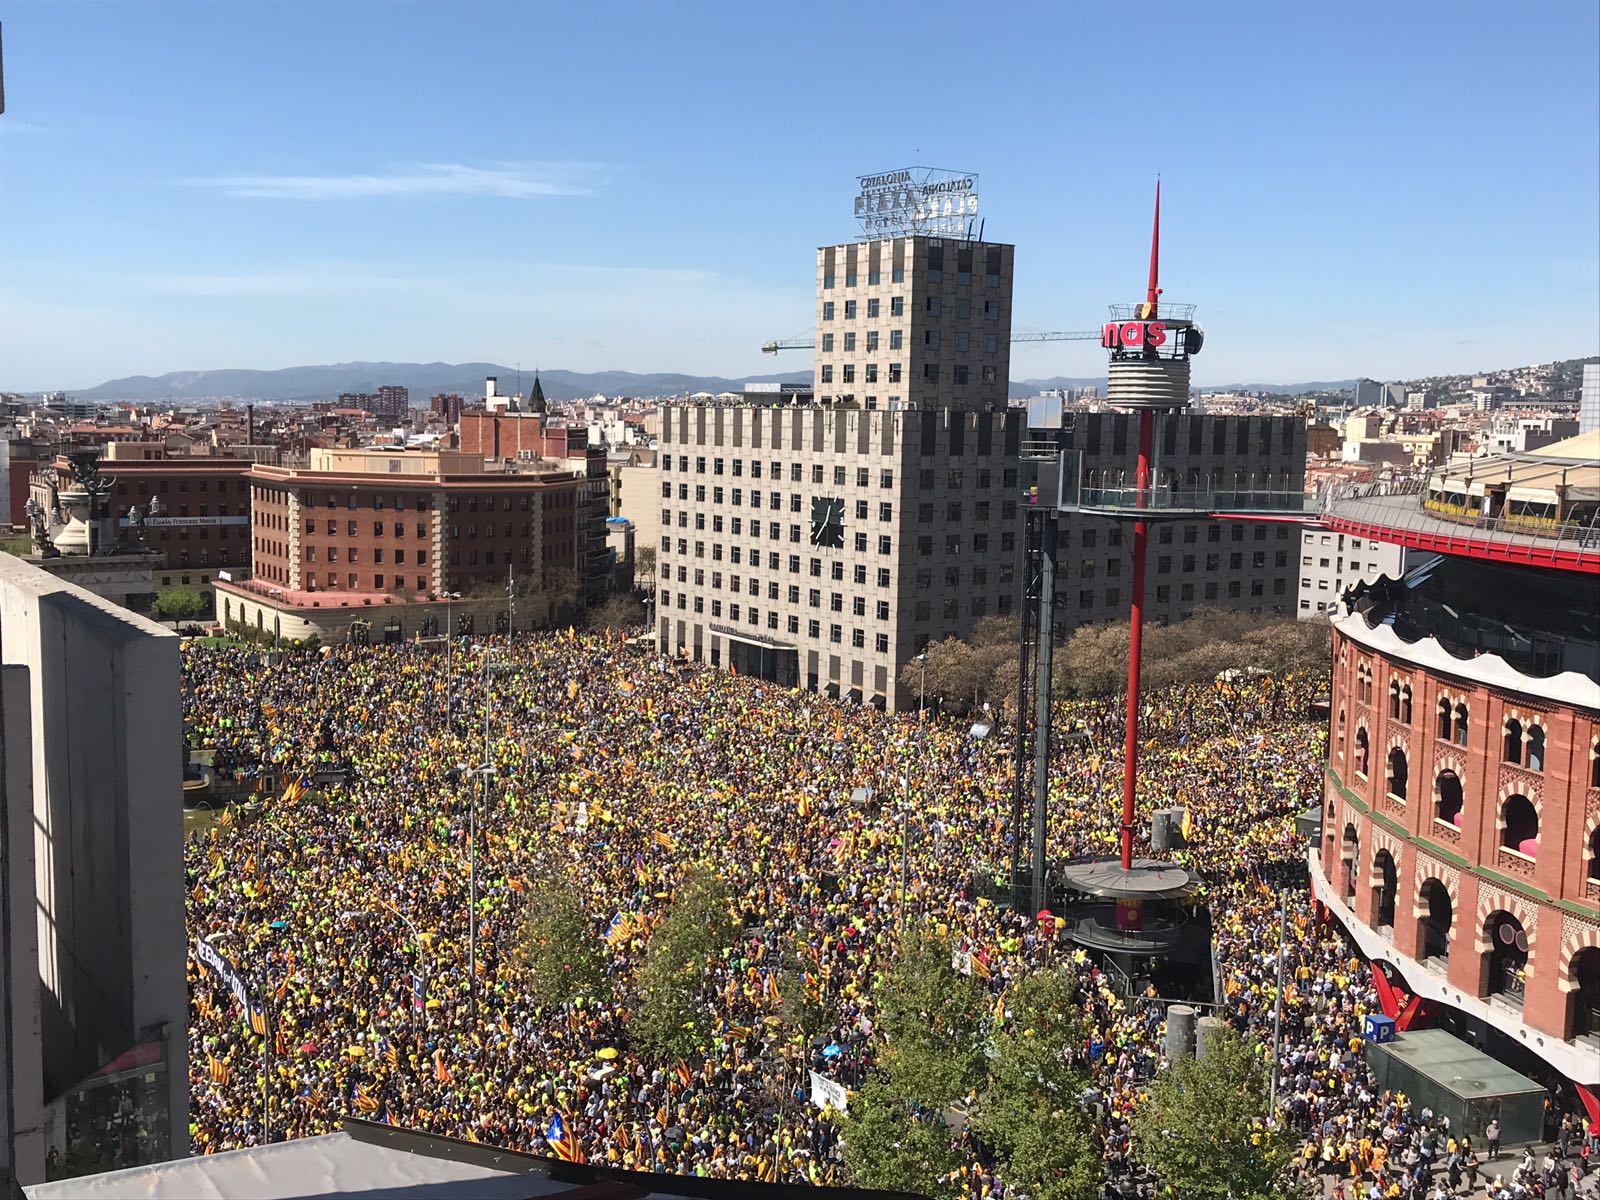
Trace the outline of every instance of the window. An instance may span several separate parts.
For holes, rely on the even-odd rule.
[[[880,315],[881,301],[877,298],[870,298],[867,302],[867,315],[869,319],[877,319]],[[869,349],[873,347],[873,339],[877,338],[875,333],[869,333]]]
[[[1370,749],[1370,740],[1367,731],[1364,727],[1359,727],[1355,736],[1355,769],[1358,776],[1365,778],[1368,772]]]
[[[827,321],[834,320],[835,314],[835,305],[833,301],[825,301],[822,307],[822,320]]]
[[[904,316],[904,297],[900,296],[891,297],[890,304],[890,313],[891,317]]]
[[[1522,760],[1523,737],[1521,723],[1515,718],[1507,718],[1503,728],[1503,760],[1511,763],[1520,764]]]
[[[879,633],[875,635],[875,650],[879,653],[886,653],[889,648],[889,638],[887,634],[883,633]]]
[[[1405,752],[1398,746],[1391,749],[1388,756],[1386,784],[1388,795],[1402,801],[1407,798],[1408,774],[1408,766]]]
[[[857,318],[857,302],[854,300],[847,300],[844,305],[844,320],[853,320]]]
[[[1464,793],[1462,783],[1454,771],[1448,769],[1440,772],[1434,786],[1435,819],[1460,829]]]
[[[1520,794],[1514,793],[1506,798],[1501,810],[1501,846],[1531,858],[1536,857],[1539,826],[1538,814],[1530,799]]]
[[[1529,726],[1527,730],[1525,764],[1531,771],[1543,771],[1545,752],[1545,734],[1541,726],[1535,724]]]

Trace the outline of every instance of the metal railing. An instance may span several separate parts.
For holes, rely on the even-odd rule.
[[[1325,490],[1320,508],[1324,516],[1403,531],[1465,537],[1507,547],[1524,547],[1531,551],[1539,547],[1558,546],[1583,552],[1600,551],[1600,524],[1546,524],[1513,515],[1486,516],[1482,514],[1449,512],[1425,506],[1430,484],[1425,478],[1391,482],[1347,484]]]
[[[1078,506],[1084,508],[1135,509],[1218,512],[1261,512],[1319,514],[1318,498],[1297,489],[1231,489],[1152,487],[1095,487],[1086,485],[1078,489]]]

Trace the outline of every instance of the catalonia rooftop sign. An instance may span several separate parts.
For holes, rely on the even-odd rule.
[[[914,167],[858,177],[859,190],[855,200],[854,212],[865,238],[917,235],[969,238],[978,210],[978,177],[971,173],[923,167]]]

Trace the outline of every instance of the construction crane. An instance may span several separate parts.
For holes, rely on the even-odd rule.
[[[1089,340],[1098,341],[1102,338],[1101,330],[1089,331],[1057,331],[1022,333],[1012,333],[1010,340],[1013,344],[1026,343]],[[782,350],[815,350],[816,342],[814,335],[770,341],[762,346],[762,353],[775,354]]]

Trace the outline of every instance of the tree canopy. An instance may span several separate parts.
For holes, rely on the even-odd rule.
[[[661,1058],[687,1058],[709,1044],[712,1035],[711,1008],[706,994],[711,984],[711,968],[729,949],[735,933],[726,884],[708,871],[697,871],[680,883],[670,908],[652,933],[637,981],[638,998],[633,1027],[642,1044]]]
[[[548,879],[535,886],[528,898],[525,918],[517,945],[517,956],[529,973],[529,985],[542,1002],[555,1008],[579,997],[599,997],[606,988],[606,965],[595,920],[584,908],[575,889],[564,879]]]
[[[1151,1085],[1149,1101],[1133,1110],[1133,1155],[1156,1174],[1167,1187],[1188,1200],[1278,1200],[1291,1194],[1283,1177],[1295,1151],[1294,1139],[1282,1130],[1267,1127],[1263,1119],[1267,1108],[1268,1070],[1258,1046],[1227,1026],[1207,1040],[1203,1058],[1187,1057],[1177,1061]]]

